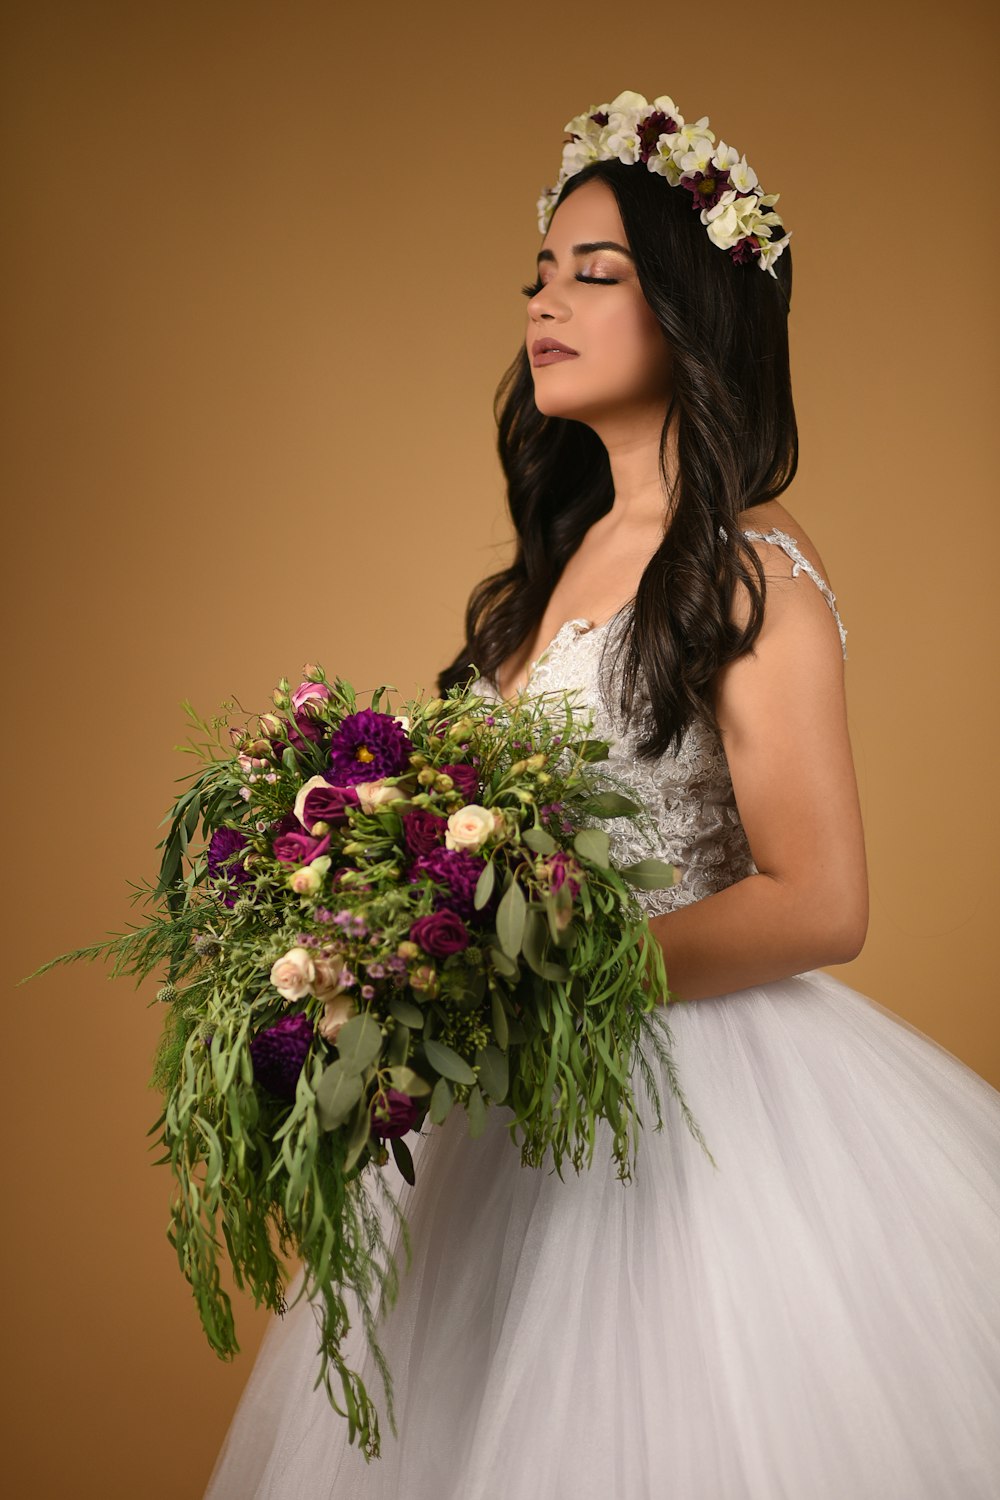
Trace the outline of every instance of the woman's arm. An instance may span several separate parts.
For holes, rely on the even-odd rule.
[[[725,668],[716,683],[715,708],[731,773],[737,805],[758,873],[696,903],[650,919],[650,930],[663,947],[670,991],[682,1001],[712,997],[857,956],[867,929],[868,903],[863,831],[847,727],[842,653],[836,622],[822,594],[804,573],[792,578],[790,560],[762,542],[756,545],[767,575],[766,619],[754,651]]]

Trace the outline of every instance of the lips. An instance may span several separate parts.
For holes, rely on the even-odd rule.
[[[534,341],[532,345],[532,354],[535,358],[543,354],[554,352],[562,353],[568,355],[577,355],[579,352],[553,338],[546,337]]]

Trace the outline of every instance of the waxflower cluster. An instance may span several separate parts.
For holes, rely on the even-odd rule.
[[[670,998],[660,945],[653,941],[635,891],[671,884],[672,868],[656,857],[619,867],[601,820],[648,817],[603,765],[609,748],[566,694],[495,705],[471,686],[385,710],[383,687],[362,707],[353,686],[309,664],[297,688],[282,678],[267,713],[247,716],[232,703],[209,722],[184,705],[204,740],[191,748],[206,764],[173,804],[148,925],[67,958],[113,955],[117,972],[144,976],[167,964],[157,995],[166,1017],[153,1078],[166,1100],[156,1128],[176,1185],[169,1234],[213,1348],[227,1359],[238,1347],[218,1262],[227,1253],[236,1282],[278,1313],[283,1310],[284,1249],[304,1262],[308,1295],[320,1311],[320,1373],[332,1406],[347,1417],[367,1459],[380,1453],[377,1406],[340,1346],[359,1306],[394,1427],[391,1382],[376,1338],[375,1307],[394,1300],[398,1275],[376,1198],[387,1200],[407,1245],[407,1222],[381,1171],[391,1160],[410,1187],[417,1177],[405,1136],[444,1124],[454,1108],[464,1112],[473,1139],[484,1131],[490,1110],[507,1109],[510,1138],[526,1167],[590,1167],[599,1131],[608,1132],[618,1175],[628,1181],[641,1125],[632,1084],[642,1042],[654,1049],[695,1138],[702,1140],[675,1080],[664,1008]]]
[[[592,162],[617,159],[627,165],[638,164],[663,177],[670,186],[687,189],[713,244],[728,251],[735,264],[753,262],[775,277],[774,262],[787,246],[791,231],[775,237],[784,224],[774,209],[780,194],[765,194],[745,156],[714,136],[706,116],[688,124],[669,96],[658,96],[651,104],[640,94],[626,90],[609,103],[596,106],[570,120],[564,128],[571,138],[564,146],[559,176],[554,186],[543,189],[537,205],[539,229],[545,234],[563,184]]]

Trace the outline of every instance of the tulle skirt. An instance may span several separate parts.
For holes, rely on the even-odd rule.
[[[388,1428],[379,1376],[356,1323],[346,1349],[382,1413],[382,1456],[367,1463],[319,1387],[315,1311],[305,1297],[269,1329],[205,1494],[212,1500],[686,1500],[998,1500],[1000,1484],[1000,1093],[945,1049],[890,1011],[819,971],[716,999],[675,1005],[667,1011],[682,1088],[716,1165],[687,1130],[664,1076],[662,1133],[635,1074],[643,1129],[632,1182],[617,1179],[606,1134],[589,1171],[524,1169],[509,1133],[510,1112],[493,1108],[485,1135],[471,1141],[464,1111],[408,1139],[417,1169],[414,1189],[386,1167],[410,1226],[413,1254],[378,1333],[393,1375],[398,1436]]]

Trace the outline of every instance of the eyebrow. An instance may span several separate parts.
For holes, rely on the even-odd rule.
[[[572,254],[577,255],[584,255],[600,250],[614,250],[633,260],[633,258],[630,251],[624,246],[609,240],[580,243],[572,246]],[[544,260],[555,262],[556,258],[551,250],[543,249],[537,256],[538,263]]]

